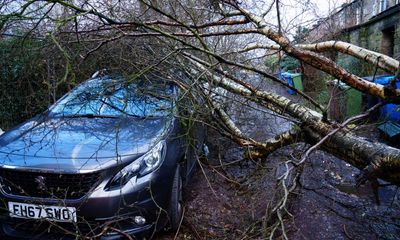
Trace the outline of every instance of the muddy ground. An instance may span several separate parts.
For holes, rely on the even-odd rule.
[[[265,232],[262,223],[269,205],[275,193],[277,174],[280,164],[294,157],[299,156],[306,146],[302,144],[297,144],[283,148],[271,154],[267,158],[253,161],[243,159],[243,150],[228,140],[221,137],[212,131],[208,139],[208,143],[211,153],[208,159],[203,159],[192,180],[184,191],[185,205],[184,219],[178,233],[161,233],[156,235],[155,239],[265,239]],[[355,178],[360,171],[324,151],[316,151],[310,157],[306,163],[298,181],[298,187],[288,200],[288,213],[285,218],[285,231],[289,239],[400,239],[400,194],[397,186],[388,186],[383,182],[379,182],[382,186],[378,187],[370,181],[356,189],[355,184]],[[251,110],[244,108],[236,109],[236,121],[245,122],[242,127],[249,134],[253,137],[259,139],[267,138],[287,129],[291,126],[287,120],[276,117],[268,113]],[[376,140],[380,137],[377,131],[372,127],[362,129],[361,134]],[[286,94],[285,90],[276,88],[282,94]]]

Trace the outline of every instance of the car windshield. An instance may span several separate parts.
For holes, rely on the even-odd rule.
[[[122,117],[138,117],[142,118],[151,117],[160,117],[171,113],[173,102],[174,89],[173,85],[158,81],[151,82],[148,80],[136,80],[128,83],[121,77],[116,78],[106,77],[102,77],[89,80],[78,86],[65,96],[52,107],[49,112],[50,116],[73,117]]]

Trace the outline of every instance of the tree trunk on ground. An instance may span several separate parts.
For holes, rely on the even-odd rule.
[[[276,150],[278,146],[282,147],[304,139],[308,143],[313,144],[319,141],[325,136],[335,130],[335,127],[323,121],[322,115],[308,108],[298,104],[284,97],[271,92],[257,90],[246,87],[245,83],[235,82],[225,77],[220,77],[208,70],[197,62],[190,60],[198,70],[192,71],[193,75],[206,72],[213,80],[215,84],[231,92],[242,96],[275,112],[286,114],[301,121],[300,127],[302,128],[304,134],[304,138],[295,138],[296,134],[284,134],[276,139],[257,143],[248,143],[259,150],[259,155],[264,155]],[[345,128],[338,131],[322,143],[321,147],[328,152],[340,158],[363,171],[363,180],[372,177],[378,177],[395,184],[400,185],[400,150],[378,142],[371,142],[361,137],[355,135]],[[232,121],[225,125],[232,130],[232,134],[240,144],[240,139],[246,139]],[[224,116],[225,122],[228,117]],[[256,152],[254,156],[258,156]]]

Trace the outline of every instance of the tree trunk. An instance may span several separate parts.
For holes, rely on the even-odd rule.
[[[365,177],[378,177],[395,184],[400,185],[400,150],[381,143],[368,141],[368,140],[353,134],[349,131],[345,129],[340,129],[327,140],[322,143],[321,147],[328,152],[342,159],[352,165],[362,170]],[[305,136],[304,140],[308,143],[313,144],[319,141],[325,136],[336,129],[331,125],[323,121],[322,115],[308,108],[294,102],[287,98],[268,91],[262,91],[251,88],[246,84],[216,75],[194,60],[189,59],[195,68],[191,70],[194,75],[201,75],[200,72],[212,78],[215,84],[227,90],[232,93],[240,95],[275,112],[283,114],[288,114],[292,117],[301,120],[300,126]],[[262,150],[258,153],[269,153],[276,150],[278,146],[282,146],[294,143],[294,135],[289,135],[273,141],[268,140],[264,142],[264,145],[258,143],[253,145],[257,149]],[[242,132],[236,127],[234,127],[233,134],[241,132],[234,137],[239,139],[244,137]],[[228,129],[232,127],[234,123],[229,121]],[[297,139],[302,141],[302,138]]]

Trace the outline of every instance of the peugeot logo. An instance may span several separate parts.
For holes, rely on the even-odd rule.
[[[46,186],[45,182],[46,178],[43,176],[38,176],[34,179],[35,181],[36,184],[37,182],[37,189],[41,191],[46,190]]]

